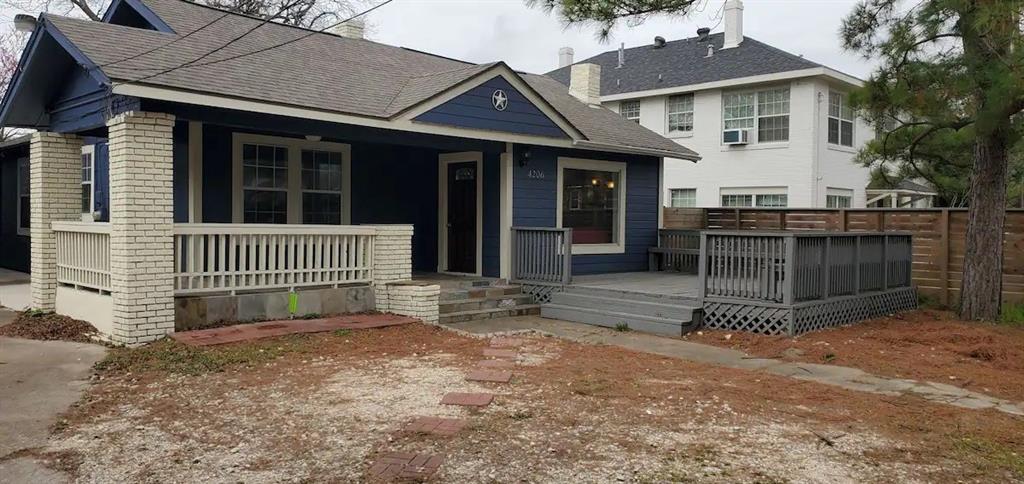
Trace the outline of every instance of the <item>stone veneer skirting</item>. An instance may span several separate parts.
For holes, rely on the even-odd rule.
[[[233,295],[179,297],[175,299],[175,331],[182,331],[206,328],[222,322],[241,322],[286,319],[293,316],[289,311],[289,291],[273,292]],[[297,306],[294,316],[299,317],[312,314],[323,315],[334,315],[370,311],[376,309],[374,288],[368,285],[333,288],[300,290],[296,292],[297,298]]]

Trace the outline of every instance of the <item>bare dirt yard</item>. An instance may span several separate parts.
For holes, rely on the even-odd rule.
[[[70,472],[82,482],[358,482],[370,481],[369,468],[381,456],[394,451],[442,456],[442,465],[429,479],[435,482],[1001,482],[1024,481],[1024,420],[994,411],[967,410],[906,397],[896,398],[855,392],[749,371],[725,369],[603,346],[587,346],[540,336],[524,336],[511,384],[467,382],[464,375],[476,366],[488,342],[422,324],[381,329],[292,336],[196,350],[168,340],[135,350],[115,350],[100,366],[89,394],[59,423],[50,444],[32,454]],[[454,436],[441,437],[401,431],[417,415],[466,419],[467,426]],[[438,404],[447,392],[494,392],[494,403],[477,411]]]
[[[827,330],[810,333],[794,338],[783,336],[767,336],[748,333],[705,330],[684,336],[687,340],[740,350],[752,355],[785,360],[855,367],[877,375],[940,382],[1019,402],[1024,402],[1024,327],[957,321],[954,314],[944,311],[920,310]]]

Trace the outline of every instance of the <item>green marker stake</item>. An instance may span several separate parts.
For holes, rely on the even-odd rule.
[[[289,293],[289,298],[288,309],[291,316],[294,317],[297,310],[298,297],[296,292],[293,291]]]

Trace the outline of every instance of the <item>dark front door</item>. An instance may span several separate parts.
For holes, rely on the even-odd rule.
[[[447,204],[447,270],[451,272],[476,273],[477,221],[477,171],[476,162],[459,162],[447,164],[448,199]]]

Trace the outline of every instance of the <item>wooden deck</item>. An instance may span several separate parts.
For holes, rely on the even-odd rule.
[[[670,272],[630,272],[607,274],[575,276],[570,286],[586,288],[615,290],[624,292],[671,296],[682,296],[697,299],[699,295],[699,277],[695,275]]]

